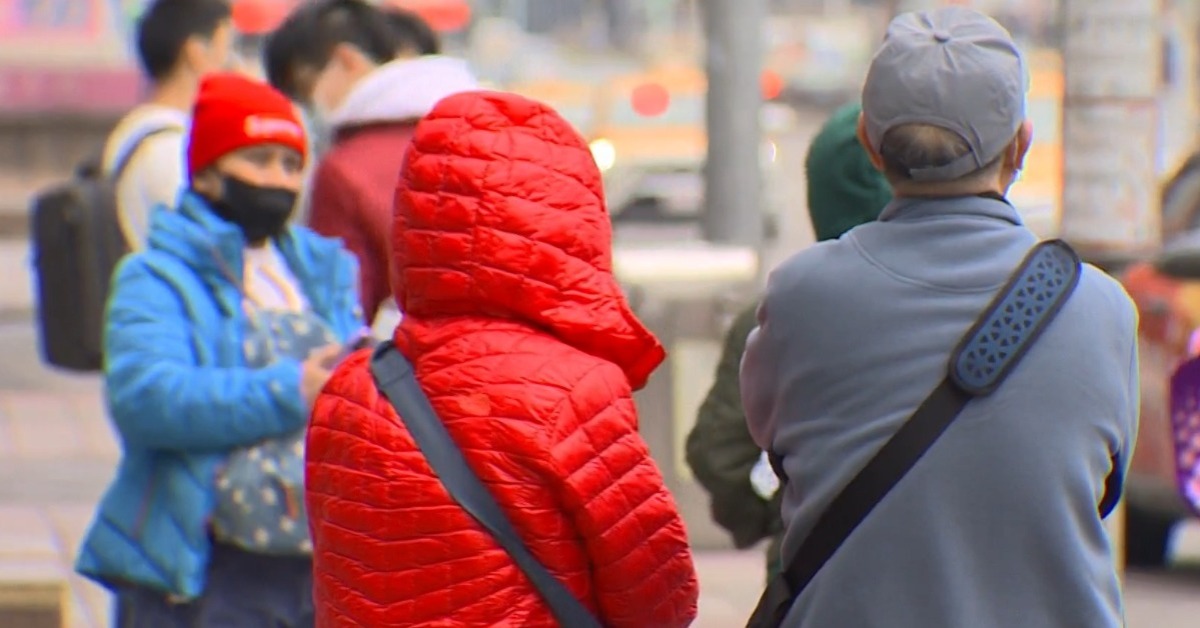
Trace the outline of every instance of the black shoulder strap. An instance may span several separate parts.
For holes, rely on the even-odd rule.
[[[560,625],[573,628],[601,628],[600,624],[587,608],[532,555],[495,499],[471,469],[462,453],[432,407],[427,397],[416,381],[411,364],[389,341],[377,346],[371,361],[371,370],[377,386],[390,401],[431,467],[453,499],[486,529],[509,555],[538,591]]]
[[[174,131],[182,133],[181,127],[173,125],[155,127],[138,135],[116,162],[110,175],[110,180],[114,182],[118,181],[133,158],[146,141],[155,136]]]
[[[971,399],[995,391],[1061,309],[1079,281],[1081,266],[1078,256],[1066,243],[1056,240],[1037,244],[962,340],[951,358],[948,374],[902,426],[830,504],[792,558],[784,572],[770,582],[749,622],[747,628],[774,628],[781,625],[793,603],[844,542],[945,431]]]

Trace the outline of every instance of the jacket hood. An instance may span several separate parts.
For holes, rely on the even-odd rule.
[[[806,159],[807,195],[808,208],[817,241],[837,239],[845,232],[861,224],[874,221],[892,198],[892,191],[884,175],[872,165],[865,149],[858,140],[857,129],[861,108],[860,104],[849,104],[836,111],[822,127],[811,143]]]
[[[181,194],[179,204],[175,211],[169,211],[164,208],[155,209],[151,215],[148,248],[168,253],[201,274],[212,274],[240,276],[242,252],[245,246],[245,238],[236,226],[221,219],[210,209],[208,201],[189,189]]]
[[[246,241],[239,228],[221,219],[212,211],[204,198],[189,190],[184,192],[175,212],[160,208],[152,212],[147,248],[169,254],[190,268],[215,290],[219,284],[231,283],[241,288]],[[307,295],[315,307],[334,297],[341,291],[356,290],[357,271],[353,260],[343,252],[340,241],[319,236],[301,227],[293,226],[273,241],[299,281],[309,290]],[[238,304],[221,304],[230,309]]]
[[[349,93],[344,103],[329,116],[328,124],[335,129],[377,123],[414,121],[427,114],[437,102],[449,95],[477,88],[478,83],[465,61],[447,56],[434,55],[405,59],[398,59],[382,65],[362,79]]]
[[[658,341],[633,314],[612,272],[610,220],[605,206],[600,173],[583,138],[567,122],[547,106],[513,94],[472,91],[452,96],[438,103],[418,125],[404,162],[396,196],[393,230],[393,289],[404,317],[399,328],[401,333],[417,319],[469,316],[514,320],[546,331],[563,342],[621,367],[633,388],[640,388],[666,355]]]

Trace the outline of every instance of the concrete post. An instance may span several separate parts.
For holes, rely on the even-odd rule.
[[[1166,78],[1168,82],[1164,87],[1160,132],[1163,142],[1164,163],[1160,172],[1164,180],[1176,171],[1195,149],[1200,122],[1200,24],[1200,5],[1192,0],[1169,0],[1165,9],[1164,21],[1167,29],[1166,36],[1170,43],[1164,47],[1170,56],[1164,61],[1167,67]]]
[[[1061,233],[1084,257],[1102,263],[1154,250],[1161,241],[1160,198],[1157,172],[1160,155],[1159,118],[1162,75],[1162,2],[1155,0],[1134,3],[1127,0],[1063,0],[1065,89],[1063,131],[1064,172]]]
[[[708,84],[707,113],[708,149],[705,173],[705,200],[704,231],[706,239],[714,242],[759,247],[763,238],[763,223],[761,203],[763,178],[760,162],[761,133],[760,128],[762,56],[762,31],[766,15],[765,0],[705,0],[704,7]]]
[[[1062,11],[1065,88],[1063,114],[1064,173],[1061,233],[1085,258],[1103,265],[1158,248],[1161,238],[1160,198],[1157,172],[1160,155],[1159,117],[1162,74],[1162,4],[1158,1],[1131,2],[1127,0],[1063,0]],[[1119,566],[1124,564],[1125,505],[1121,503],[1107,522]]]

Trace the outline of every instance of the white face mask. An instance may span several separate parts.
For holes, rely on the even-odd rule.
[[[323,153],[330,140],[330,128],[327,122],[327,118],[319,112],[315,106],[307,106],[302,108],[305,125],[311,148],[315,155],[319,155]]]
[[[236,52],[229,56],[226,65],[225,70],[242,74],[258,80],[265,81],[265,72],[261,64],[253,57]]]
[[[327,110],[327,108],[321,104],[314,101],[311,101],[304,106],[305,114],[313,129],[322,128],[325,126],[332,112]]]

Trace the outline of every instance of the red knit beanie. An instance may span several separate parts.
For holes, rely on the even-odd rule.
[[[190,177],[210,166],[219,158],[233,151],[249,146],[268,143],[284,145],[306,156],[307,144],[304,129],[290,100],[269,85],[240,74],[222,73],[208,76],[202,81],[193,112],[188,148],[188,172]]]

